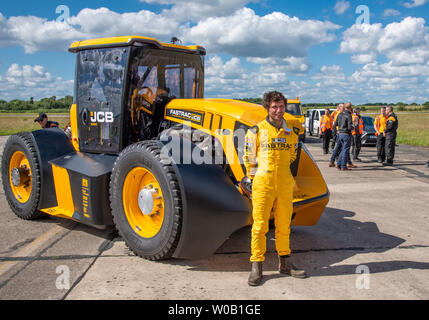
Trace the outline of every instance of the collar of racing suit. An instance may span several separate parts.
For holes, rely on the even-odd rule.
[[[281,127],[287,132],[289,132],[293,129],[288,128],[285,119],[282,119],[282,125]],[[272,126],[278,130],[279,130],[269,119],[268,115],[265,120]]]

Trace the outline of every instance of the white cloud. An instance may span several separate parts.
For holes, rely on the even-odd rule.
[[[334,31],[341,27],[330,22],[314,20],[303,20],[277,12],[261,16],[257,15],[252,9],[246,8],[239,9],[227,16],[218,16],[203,18],[195,24],[190,24],[179,21],[177,16],[169,15],[164,12],[158,14],[145,10],[137,12],[118,13],[106,8],[91,9],[87,8],[82,10],[75,16],[70,17],[67,23],[47,19],[33,16],[23,16],[11,17],[7,19],[0,14],[0,46],[5,47],[20,44],[28,54],[44,50],[66,51],[73,41],[102,37],[128,35],[134,34],[157,38],[161,41],[168,42],[173,35],[187,43],[195,43],[205,46],[211,54],[223,52],[232,55],[248,57],[305,57],[311,47],[322,43],[334,41],[335,37]],[[197,5],[196,1],[187,2],[175,1],[175,5]],[[236,1],[233,1],[234,8],[247,1]],[[210,5],[208,0],[198,6]],[[172,1],[164,0],[163,3],[173,3]],[[223,5],[227,0],[219,0]]]
[[[45,68],[39,65],[32,66],[28,65],[21,66],[17,64],[12,64],[5,73],[4,75],[0,75],[0,97],[5,100],[20,99],[27,100],[31,97],[38,99],[51,96],[56,96],[60,97],[73,94],[73,80],[64,80],[60,77],[55,77],[45,70]]]
[[[10,33],[7,19],[3,16],[1,12],[0,13],[0,47],[3,46],[9,46],[14,44],[14,39],[11,35]]]
[[[429,31],[424,19],[411,17],[384,26],[380,24],[355,24],[343,32],[339,52],[350,54],[352,63],[361,65],[349,75],[338,65],[325,65],[311,74],[312,66],[308,53],[312,47],[336,40],[335,32],[341,27],[328,21],[304,20],[278,12],[258,16],[252,9],[242,7],[250,0],[200,0],[144,0],[144,2],[167,6],[159,13],[143,10],[138,12],[118,13],[106,8],[84,9],[71,18],[68,24],[33,16],[5,18],[0,12],[0,47],[20,45],[29,53],[44,50],[66,50],[72,41],[99,37],[137,34],[156,38],[162,41],[169,41],[174,34],[186,44],[196,43],[207,48],[205,92],[207,97],[239,98],[261,96],[265,91],[277,89],[292,97],[302,96],[305,102],[318,101],[334,102],[350,100],[357,103],[376,100],[403,101],[411,97],[425,101],[429,100]],[[73,93],[73,81],[57,78],[40,66],[21,66],[14,63],[5,73],[0,75],[0,97],[9,100],[15,98],[27,99],[31,96],[38,98],[55,95],[62,96]],[[342,0],[343,8],[338,7],[338,14],[344,14],[351,4]],[[378,56],[384,56],[389,60],[385,63],[377,62]],[[298,82],[295,75],[307,77]]]
[[[361,24],[355,24],[343,32],[343,38],[340,44],[340,53],[359,53],[368,54],[371,52],[376,50],[376,46],[382,34],[383,29],[381,24],[368,24],[365,23]]]
[[[398,22],[390,23],[384,27],[380,24],[366,25],[354,25],[343,32],[343,40],[340,45],[340,53],[351,53],[351,61],[356,64],[364,64],[361,68],[355,70],[346,80],[348,87],[353,89],[352,96],[361,93],[363,99],[370,101],[380,100],[389,101],[405,101],[410,97],[417,97],[422,103],[428,99],[428,84],[426,80],[429,73],[429,28],[425,26],[424,18],[408,17]],[[377,56],[384,56],[388,61],[382,64],[377,60]]]
[[[350,8],[350,2],[348,1],[340,0],[338,1],[337,1],[334,7],[334,11],[338,14],[341,15]]]
[[[8,27],[11,38],[9,44],[10,45],[18,44],[24,47],[26,53],[33,53],[42,50],[66,50],[72,41],[82,38],[84,34],[75,29],[71,26],[67,24],[53,21],[46,20],[48,19],[31,16],[25,17],[10,17],[7,22]]]
[[[142,2],[153,4],[170,5],[171,8],[163,10],[162,14],[181,21],[191,20],[192,21],[198,21],[204,18],[209,17],[226,16],[245,6],[248,2],[256,2],[259,0],[139,0]]]
[[[400,12],[399,11],[394,9],[388,8],[383,11],[383,15],[384,17],[388,17],[400,15]]]
[[[279,71],[287,73],[300,74],[306,74],[309,70],[311,68],[311,64],[306,57],[297,57],[275,58],[271,57],[267,58],[249,57],[245,60],[255,64],[264,65],[265,70],[271,69],[274,72],[279,72]]]
[[[335,65],[327,66],[325,65],[320,68],[319,72],[312,76],[311,79],[319,82],[323,82],[325,86],[326,85],[332,85],[343,86],[344,80],[345,80],[345,76],[341,67],[337,65]]]
[[[389,24],[384,28],[384,32],[380,38],[378,48],[380,52],[398,49],[403,49],[409,47],[413,47],[418,46],[427,41],[428,29],[425,25],[425,20],[422,18],[407,17],[400,22],[396,22]]]
[[[206,92],[215,95],[237,97],[254,96],[257,91],[260,95],[267,89],[282,88],[295,96],[300,89],[296,83],[288,81],[288,74],[307,75],[311,67],[308,55],[309,49],[319,44],[336,40],[335,31],[341,27],[328,21],[304,20],[278,12],[274,12],[261,16],[243,5],[254,1],[246,0],[193,0],[189,1],[175,0],[145,0],[144,2],[168,6],[159,13],[143,10],[136,12],[118,13],[106,8],[84,9],[68,19],[68,23],[61,22],[33,16],[20,16],[5,18],[0,12],[0,47],[22,46],[28,54],[46,50],[66,51],[73,41],[102,37],[136,34],[156,38],[161,41],[168,42],[172,36],[176,36],[186,44],[194,43],[205,46],[208,52],[206,68]],[[33,86],[32,96],[62,94],[57,92],[71,91],[72,84],[59,78],[59,88],[54,88],[48,79],[49,73],[38,67],[31,67],[32,72],[41,71],[46,80],[31,84],[31,78],[11,74],[20,71],[23,75],[30,66],[15,66],[0,78],[2,86],[11,90],[2,89],[1,95],[8,98],[14,94],[19,97],[27,94],[11,86],[15,83],[29,88]],[[224,62],[217,54],[229,56]],[[248,62],[245,67],[242,62],[246,57]],[[252,71],[246,69],[253,63]],[[190,23],[193,18],[196,23]]]
[[[24,47],[26,53],[32,53],[43,50],[47,50],[66,51],[72,42],[80,40],[100,37],[130,35],[136,34],[165,39],[164,41],[168,41],[170,37],[176,33],[179,28],[179,22],[146,10],[120,14],[106,8],[90,9],[87,8],[82,10],[75,16],[70,17],[68,23],[55,21],[33,16],[19,16],[6,19],[0,14],[0,46],[6,47],[18,44]]]
[[[368,63],[374,61],[378,53],[384,55],[396,65],[421,64],[425,64],[429,59],[429,28],[425,26],[425,21],[423,18],[407,17],[401,21],[388,24],[384,27],[380,24],[356,24],[344,31],[342,41],[340,44],[340,53],[354,53],[351,58],[353,63]]]
[[[403,6],[407,8],[411,8],[420,6],[424,5],[427,1],[428,0],[412,0],[412,2],[407,2],[403,3]]]
[[[280,12],[276,12],[263,16],[258,16],[252,9],[244,8],[235,12],[233,15],[225,17],[211,17],[201,21],[197,24],[184,32],[184,36],[185,40],[195,42],[201,44],[207,48],[209,52],[216,53],[222,52],[237,56],[266,58],[267,57],[303,57],[307,55],[310,48],[321,43],[334,41],[335,36],[332,32],[340,27],[330,22],[324,22],[316,20],[301,20],[296,17],[290,17]]]
[[[70,18],[70,23],[86,34],[92,37],[99,36],[115,36],[124,35],[143,34],[147,36],[168,36],[174,34],[174,31],[178,29],[179,25],[178,21],[165,17],[160,14],[156,14],[147,10],[142,10],[138,12],[117,13],[106,8],[99,8],[97,9],[84,9],[79,12],[77,16]]]
[[[376,55],[373,51],[372,53],[366,54],[356,54],[351,56],[351,59],[352,63],[357,64],[367,64],[376,60]]]
[[[233,57],[225,61],[218,55],[207,57],[206,65],[205,96],[210,97],[237,98],[261,96],[266,91],[284,86],[289,83],[286,74],[282,69],[275,72],[271,70],[269,65],[265,64],[261,65],[257,70],[253,71],[246,70],[239,58]]]

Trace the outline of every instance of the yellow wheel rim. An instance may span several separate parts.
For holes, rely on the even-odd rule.
[[[10,185],[13,193],[15,197],[19,202],[23,203],[27,202],[30,197],[32,188],[32,183],[31,168],[29,162],[24,153],[20,151],[15,151],[12,155],[9,166],[9,175]],[[20,182],[18,185],[14,185],[12,179],[12,173],[14,169],[23,169],[25,172],[25,174],[28,179],[24,182]]]
[[[128,222],[133,230],[142,237],[146,238],[150,238],[156,235],[160,230],[162,226],[164,218],[164,200],[161,188],[158,182],[151,172],[142,167],[136,167],[129,172],[124,180],[122,196],[123,202],[123,206]]]

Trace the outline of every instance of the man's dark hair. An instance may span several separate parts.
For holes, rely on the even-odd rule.
[[[269,91],[271,92],[266,92],[264,95],[262,103],[262,106],[267,110],[269,109],[270,105],[273,101],[284,101],[286,107],[287,105],[287,100],[283,94],[277,91]]]

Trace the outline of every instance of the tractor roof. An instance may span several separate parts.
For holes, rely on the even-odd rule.
[[[144,37],[140,36],[120,36],[118,37],[114,37],[94,39],[88,40],[78,41],[71,44],[69,51],[74,53],[83,50],[97,48],[104,48],[130,46],[136,44],[150,44],[160,49],[173,50],[184,52],[193,53],[201,55],[205,55],[206,51],[203,47],[195,45],[189,46],[185,46],[167,43],[162,43],[157,40],[153,38]]]

